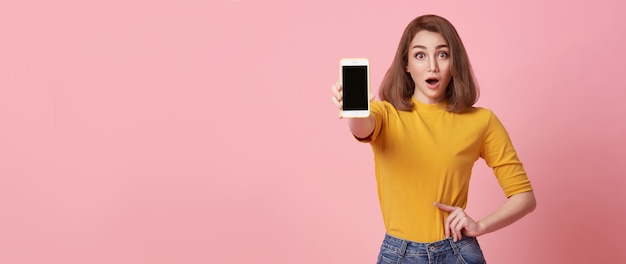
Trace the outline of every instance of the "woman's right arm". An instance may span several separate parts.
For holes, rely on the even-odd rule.
[[[375,118],[371,115],[364,118],[348,118],[348,124],[350,129],[353,135],[360,139],[366,138],[372,134],[375,128]],[[336,106],[341,110],[343,104],[342,87],[340,82],[338,81],[331,87],[333,94],[331,99]]]

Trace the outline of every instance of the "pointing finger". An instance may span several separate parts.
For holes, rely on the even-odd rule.
[[[452,212],[457,208],[449,205],[443,204],[436,202],[435,201],[434,206],[435,206],[442,210],[446,211],[447,212]]]

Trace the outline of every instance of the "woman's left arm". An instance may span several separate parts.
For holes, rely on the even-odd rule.
[[[527,214],[533,211],[536,207],[536,201],[533,191],[528,191],[510,196],[504,204],[495,211],[479,221],[475,221],[464,212],[463,208],[437,203],[435,203],[435,206],[450,213],[445,222],[445,231],[446,237],[452,235],[455,242],[461,239],[462,235],[469,236],[478,236],[498,230],[507,226],[517,221]]]
[[[533,211],[536,207],[536,201],[533,190],[513,195],[507,199],[507,201],[498,209],[484,218],[478,221],[479,231],[477,235],[481,235],[495,231],[507,226],[517,221],[527,214]]]
[[[486,124],[480,155],[492,169],[507,199],[503,205],[495,211],[479,221],[475,221],[464,212],[463,208],[438,203],[434,206],[450,213],[444,224],[446,237],[453,236],[454,241],[461,239],[462,235],[471,236],[478,236],[498,230],[513,223],[534,210],[536,206],[536,202],[532,186],[518,157],[507,131],[494,113],[490,111]]]

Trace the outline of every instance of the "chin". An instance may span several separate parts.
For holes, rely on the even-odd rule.
[[[442,93],[434,93],[432,94],[427,94],[427,97],[432,100],[440,101],[443,100],[444,96],[444,94]]]
[[[435,101],[442,101],[444,98],[445,100],[445,90],[441,90],[439,89],[433,90],[426,87],[419,87],[421,88],[416,88],[422,95],[430,100]]]

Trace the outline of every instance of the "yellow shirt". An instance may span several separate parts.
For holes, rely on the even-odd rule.
[[[493,169],[495,176],[507,197],[519,193],[531,191],[532,187],[503,125],[491,111],[483,108],[476,108],[472,112],[459,114],[446,111],[443,104],[424,104],[413,98],[416,108],[412,111],[398,111],[387,101],[373,101],[371,107],[371,114],[377,122],[373,135],[360,141],[370,142],[374,155],[376,176],[379,200],[387,233],[395,237],[418,242],[431,242],[445,239],[444,221],[448,214],[434,206],[434,202],[465,208],[467,203],[469,182],[474,163],[480,156]]]

